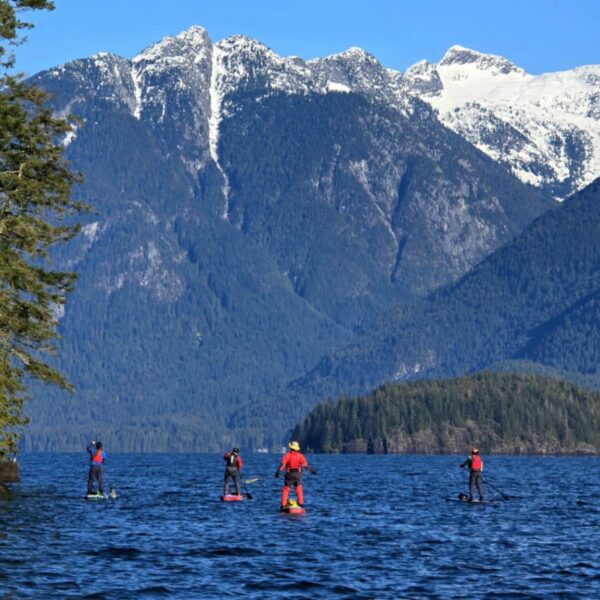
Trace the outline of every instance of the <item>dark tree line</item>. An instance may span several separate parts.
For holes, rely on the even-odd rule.
[[[425,452],[461,452],[474,443],[486,452],[600,452],[600,393],[588,391],[557,379],[532,375],[485,372],[455,379],[425,381],[399,385],[385,384],[366,396],[329,401],[318,406],[294,429],[293,435],[304,447],[319,452],[365,451],[370,452],[420,451]]]

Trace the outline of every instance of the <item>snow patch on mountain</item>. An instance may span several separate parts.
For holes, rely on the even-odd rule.
[[[88,239],[90,243],[93,243],[96,239],[98,235],[99,231],[99,222],[93,222],[82,227],[81,230],[82,234]]]
[[[327,91],[332,92],[338,92],[347,93],[351,92],[351,88],[347,85],[340,83],[331,81],[327,81],[326,86]]]
[[[218,46],[214,46],[212,50],[211,62],[210,97],[209,140],[209,150],[212,159],[223,179],[222,191],[224,198],[224,206],[222,214],[222,219],[229,220],[229,203],[230,187],[227,175],[221,164],[218,154],[219,136],[219,128],[222,117],[222,109],[225,92],[222,82],[225,78],[225,69],[223,65],[223,52]]]
[[[132,112],[133,116],[139,121],[141,117],[142,105],[142,72],[137,67],[134,62],[134,66],[132,70],[132,78],[134,89],[134,106]]]
[[[124,263],[119,271],[113,274],[106,274],[100,280],[98,285],[109,295],[119,290],[128,282],[136,284],[148,290],[157,300],[165,302],[174,302],[180,297],[186,287],[177,275],[166,267],[161,253],[154,242],[150,241],[144,246],[140,246],[127,254],[124,258]]]
[[[441,121],[494,159],[506,163],[520,180],[538,186],[547,185],[561,198],[586,185],[600,175],[600,110],[597,105],[600,94],[600,66],[579,67],[568,71],[538,75],[530,75],[503,57],[481,53],[458,46],[452,46],[437,65],[422,61],[409,68],[404,75],[404,89],[419,96],[437,110]]]
[[[435,351],[431,349],[427,349],[423,354],[420,360],[411,363],[405,362],[400,362],[397,367],[392,379],[393,381],[398,382],[406,381],[422,373],[435,367],[438,361]]]

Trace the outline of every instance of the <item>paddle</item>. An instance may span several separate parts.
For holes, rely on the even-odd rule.
[[[252,478],[243,480],[245,484],[250,484],[254,483],[260,479],[259,477],[256,477]]]
[[[481,482],[486,485],[487,485],[501,495],[503,499],[509,501],[511,497],[509,497],[502,492],[492,484],[486,478],[485,481],[482,477]],[[467,468],[463,465],[460,465],[460,468]]]
[[[112,475],[109,479],[104,473],[103,475],[105,486],[105,490],[107,486],[109,491],[109,493],[104,495],[111,499],[116,499],[117,497],[117,493],[115,488],[112,484]]]
[[[250,500],[254,499],[253,498],[252,494],[249,493],[247,488],[245,480],[242,481],[244,491],[246,495],[246,497]]]
[[[490,483],[488,479],[484,480],[482,477],[482,483],[489,486],[490,487],[501,495],[503,499],[509,501],[510,497],[506,495],[496,487]]]

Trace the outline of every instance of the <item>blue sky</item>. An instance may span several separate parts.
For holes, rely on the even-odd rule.
[[[28,33],[29,41],[17,50],[17,68],[27,74],[101,51],[108,51],[128,58],[165,36],[176,34],[193,25],[205,26],[214,42],[233,34],[243,34],[260,40],[281,55],[297,55],[306,59],[332,54],[353,46],[359,46],[375,55],[385,66],[401,70],[422,59],[437,63],[450,45],[459,44],[485,52],[503,55],[531,73],[562,70],[583,64],[600,64],[600,1],[596,0],[55,0],[57,9],[51,13],[27,15],[36,27]]]

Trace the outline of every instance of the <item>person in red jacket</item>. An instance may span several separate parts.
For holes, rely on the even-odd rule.
[[[468,501],[473,501],[473,496],[474,488],[476,485],[480,501],[484,501],[484,497],[482,489],[482,480],[483,462],[479,454],[479,450],[476,448],[472,448],[471,453],[467,460],[460,465],[461,469],[467,466],[470,472],[469,485],[469,492]]]
[[[281,508],[286,508],[291,485],[293,484],[296,492],[298,504],[301,508],[303,505],[303,490],[301,481],[303,468],[315,475],[317,474],[316,470],[312,469],[309,465],[306,459],[300,452],[300,447],[298,441],[293,441],[289,443],[290,451],[284,455],[274,477],[279,477],[280,473],[285,469],[285,477],[281,500]]]
[[[97,493],[104,496],[103,467],[106,460],[106,454],[100,441],[91,441],[87,448],[90,459],[90,466],[88,475],[87,494],[90,495]],[[94,492],[94,481],[98,482],[98,488],[97,492]]]
[[[224,478],[224,494],[225,496],[229,495],[229,479],[233,479],[235,485],[236,495],[241,495],[240,490],[240,472],[243,466],[243,462],[241,457],[239,454],[239,450],[237,447],[232,449],[232,451],[225,454],[224,459],[226,462],[226,466]]]

